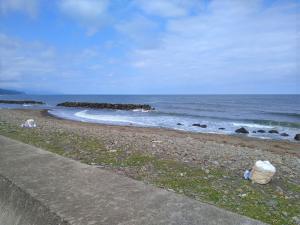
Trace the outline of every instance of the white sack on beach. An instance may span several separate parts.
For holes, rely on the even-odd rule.
[[[276,171],[276,168],[268,161],[264,161],[258,160],[260,161],[257,161],[252,169],[250,178],[253,182],[261,184],[267,184],[271,180],[274,175]]]
[[[34,120],[32,119],[28,119],[28,121],[27,119],[25,123],[21,125],[21,127],[28,128],[33,128],[37,127],[37,126]]]

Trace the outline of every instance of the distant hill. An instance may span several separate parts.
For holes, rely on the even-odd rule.
[[[11,95],[24,94],[24,92],[16,91],[14,90],[0,89],[0,95]]]

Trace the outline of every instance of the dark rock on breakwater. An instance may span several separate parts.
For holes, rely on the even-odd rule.
[[[300,134],[296,134],[294,138],[295,140],[300,141]]]
[[[222,128],[217,128],[220,130],[225,130],[225,128],[221,127]]]
[[[177,123],[178,126],[184,125],[181,123]]]
[[[290,135],[286,133],[281,133],[280,135],[286,137]]]
[[[234,131],[237,133],[242,133],[247,134],[250,132],[248,130],[243,127],[240,128]]]
[[[0,100],[0,103],[9,104],[43,104],[45,103],[40,101],[26,100]]]
[[[65,102],[57,104],[57,106],[72,107],[88,108],[97,109],[109,109],[128,110],[140,109],[147,110],[155,110],[150,105],[146,104],[120,104],[102,103],[98,103],[80,102]]]

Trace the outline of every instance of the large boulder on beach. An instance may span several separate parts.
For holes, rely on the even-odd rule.
[[[286,137],[290,135],[286,133],[285,133],[281,133],[280,135],[284,137]]]
[[[196,123],[191,125],[194,126],[195,126],[203,128],[207,128],[207,125],[203,124],[203,125]]]
[[[279,132],[276,130],[269,130],[268,133],[274,134],[278,134]]]
[[[234,131],[237,133],[239,133],[248,134],[249,132],[249,131],[243,127],[240,128]]]
[[[296,134],[294,138],[295,140],[300,141],[300,134]]]
[[[265,133],[266,131],[261,129],[256,131],[258,132],[256,133]]]

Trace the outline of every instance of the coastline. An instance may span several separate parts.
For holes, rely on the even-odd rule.
[[[130,110],[117,114],[104,112],[101,114],[90,112],[84,108],[77,108],[76,111],[71,111],[60,109],[53,109],[49,110],[49,114],[59,118],[64,118],[69,120],[102,124],[125,126],[131,126],[147,128],[161,128],[169,130],[173,130],[196,133],[219,134],[234,136],[248,137],[266,140],[275,140],[297,142],[296,136],[299,130],[289,127],[291,124],[287,125],[287,127],[266,125],[260,124],[252,123],[240,120],[228,122],[228,118],[224,118],[223,122],[214,122],[207,120],[200,119],[201,123],[200,125],[199,120],[194,120],[179,118],[171,118],[169,113],[161,112],[156,112],[161,115],[156,118],[152,114],[138,115],[131,114]],[[279,124],[282,122],[271,121],[270,119],[269,123],[274,123]],[[262,124],[269,120],[261,120]],[[293,126],[298,126],[298,124],[294,122]],[[162,115],[167,116],[164,120]]]
[[[32,110],[35,111],[40,111],[41,115],[45,117],[45,118],[50,117],[59,120],[71,122],[77,124],[81,124],[92,125],[109,128],[123,129],[143,131],[144,132],[148,130],[150,132],[169,132],[174,135],[173,133],[180,135],[186,135],[191,136],[194,138],[200,137],[210,140],[225,142],[224,141],[234,144],[241,144],[246,146],[253,147],[251,143],[255,144],[257,142],[263,145],[263,142],[269,146],[264,150],[274,151],[272,152],[286,154],[284,153],[294,154],[300,157],[300,150],[295,149],[293,148],[289,148],[289,144],[293,145],[294,144],[299,145],[299,149],[300,149],[300,142],[287,140],[266,139],[254,137],[250,137],[244,134],[224,134],[214,133],[196,132],[180,130],[172,129],[171,128],[147,127],[131,125],[116,125],[101,123],[96,123],[80,121],[73,120],[59,117],[49,113],[47,109],[43,110]],[[284,148],[288,148],[281,152],[281,150],[279,150]],[[276,147],[271,149],[268,147]],[[22,111],[23,109],[17,109]],[[25,111],[29,111],[26,108]]]
[[[300,198],[299,194],[300,188],[300,143],[287,141],[267,140],[245,137],[241,135],[226,135],[197,133],[160,128],[151,128],[97,124],[67,120],[49,115],[46,110],[0,109],[0,134],[6,136],[17,139],[24,142],[88,164],[107,169],[163,188],[168,190],[177,192],[198,200],[208,202],[241,214],[273,224],[295,224],[292,219],[300,213]],[[274,179],[267,185],[258,185],[242,179],[244,170],[252,167],[256,160],[269,160],[277,169]],[[20,128],[20,124],[31,118],[37,122],[37,128],[29,129]],[[282,214],[283,209],[288,212],[288,216]]]

